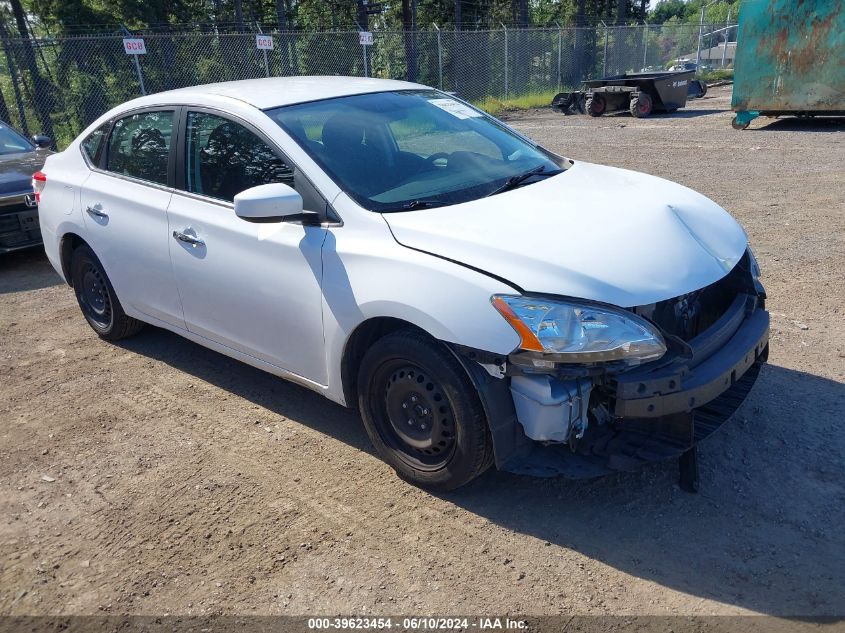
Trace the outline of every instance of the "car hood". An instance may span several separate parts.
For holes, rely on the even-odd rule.
[[[383,214],[396,240],[402,245],[459,262],[506,280],[526,292],[568,296],[630,307],[668,299],[704,287],[723,277],[738,263],[748,245],[744,230],[725,210],[701,194],[670,181],[635,172],[576,161],[566,172],[508,192],[453,206]]]
[[[31,151],[4,155],[0,155],[0,196],[23,192],[31,192],[32,188],[31,179],[34,172],[39,170],[51,152],[39,151]]]

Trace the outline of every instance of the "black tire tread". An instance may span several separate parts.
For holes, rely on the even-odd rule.
[[[587,114],[593,117],[597,117],[601,116],[604,112],[604,108],[603,106],[600,112],[596,112],[593,110],[595,101],[603,99],[600,97],[595,97],[591,96],[586,99],[585,105],[585,109]]]
[[[93,330],[104,340],[115,341],[135,335],[145,327],[145,323],[125,314],[108,276],[102,264],[88,244],[81,244],[73,252],[71,258],[71,273],[74,283],[78,283],[75,277],[79,258],[86,257],[93,261],[100,269],[107,286],[110,296],[113,317],[111,326],[106,331],[96,327],[88,321]]]
[[[645,118],[651,114],[651,107],[647,113],[641,113],[639,110],[640,96],[634,96],[630,101],[629,106],[629,110],[632,116],[639,118]],[[647,99],[650,103],[650,97],[647,95],[643,95]]]

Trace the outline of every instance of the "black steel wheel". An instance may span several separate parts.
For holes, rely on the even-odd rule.
[[[71,260],[71,280],[79,306],[88,323],[100,337],[109,340],[116,340],[133,335],[143,328],[143,323],[125,314],[101,263],[88,245],[82,245],[74,250]]]
[[[360,369],[358,382],[359,406],[367,432],[382,458],[404,478],[427,488],[443,490],[453,489],[468,482],[492,464],[492,447],[485,416],[475,389],[460,364],[443,345],[418,331],[409,329],[392,333],[377,341],[366,353]]]
[[[441,467],[448,459],[455,445],[454,425],[454,415],[441,387],[427,371],[418,365],[396,359],[382,366],[382,372],[390,374],[385,387],[384,399],[385,415],[378,418],[379,431],[388,444],[397,449],[410,465],[421,470],[429,470]]]
[[[82,263],[81,280],[79,291],[79,305],[87,319],[95,324],[98,328],[105,329],[110,327],[114,317],[110,298],[102,272],[89,259]]]

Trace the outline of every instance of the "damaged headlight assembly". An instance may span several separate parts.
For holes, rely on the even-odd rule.
[[[517,332],[520,337],[520,349],[527,353],[536,368],[551,368],[559,364],[585,364],[612,363],[623,369],[658,359],[665,354],[667,347],[663,337],[656,327],[641,317],[620,309],[559,299],[514,295],[494,295],[491,299],[492,304]]]
[[[495,295],[490,299],[493,305],[515,330],[520,338],[519,349],[509,356],[512,363],[520,367],[522,372],[511,376],[510,387],[518,419],[527,437],[536,441],[557,443],[568,442],[574,451],[576,442],[583,437],[589,423],[589,404],[594,381],[589,375],[597,365],[604,372],[615,373],[662,357],[668,351],[664,338],[655,326],[635,314],[608,306],[568,300],[516,295]],[[564,376],[553,374],[562,371]]]

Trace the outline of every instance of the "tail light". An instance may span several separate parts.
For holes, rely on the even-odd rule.
[[[32,184],[33,190],[35,194],[36,203],[41,203],[41,194],[46,184],[47,177],[46,174],[40,171],[38,171],[33,174],[32,179]]]

